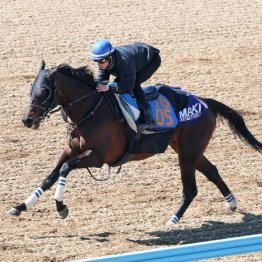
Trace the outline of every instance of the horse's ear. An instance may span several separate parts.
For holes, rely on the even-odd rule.
[[[45,61],[43,59],[40,65],[39,70],[40,71],[45,69]]]

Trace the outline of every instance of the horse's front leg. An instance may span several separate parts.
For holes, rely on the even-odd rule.
[[[57,210],[59,214],[59,217],[63,219],[67,217],[69,211],[66,205],[65,206],[63,202],[64,196],[64,190],[66,182],[66,178],[70,171],[74,169],[80,168],[95,167],[102,167],[103,163],[103,162],[100,158],[97,152],[92,150],[87,150],[87,151],[68,161],[63,164],[60,170],[60,175],[54,198],[55,197]]]
[[[70,150],[66,148],[60,158],[57,165],[53,171],[48,175],[36,189],[24,202],[8,210],[7,213],[11,215],[18,216],[20,215],[22,211],[26,211],[30,208],[39,200],[43,193],[45,191],[51,188],[58,179],[60,174],[59,171],[64,162],[75,156],[75,153]]]
[[[20,215],[22,211],[26,211],[30,208],[39,200],[42,195],[44,191],[48,190],[57,180],[59,176],[59,170],[61,166],[62,165],[60,165],[53,170],[50,175],[46,177],[43,181],[29,197],[22,203],[8,210],[8,214],[16,216],[18,216]]]

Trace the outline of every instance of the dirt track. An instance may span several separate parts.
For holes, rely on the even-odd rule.
[[[198,173],[197,178],[199,193],[181,221],[173,229],[164,225],[179,205],[182,190],[176,154],[169,149],[166,153],[141,162],[125,164],[120,175],[106,182],[94,182],[85,171],[73,171],[68,180],[65,199],[70,209],[69,217],[63,221],[57,217],[53,196],[55,187],[48,191],[32,209],[18,218],[7,216],[6,211],[14,205],[23,201],[49,173],[56,163],[65,141],[65,126],[59,113],[42,123],[39,131],[29,130],[22,126],[21,117],[28,102],[29,87],[37,73],[40,62],[44,59],[49,67],[66,62],[75,67],[88,64],[95,70],[94,64],[87,60],[92,43],[101,38],[109,38],[115,46],[142,40],[161,49],[162,66],[149,83],[153,84],[159,82],[180,86],[200,96],[214,98],[240,111],[243,115],[249,128],[258,140],[262,141],[262,99],[261,94],[262,70],[262,9],[260,1],[216,0],[141,1],[115,0],[102,1],[34,0],[13,1],[2,0],[0,8],[0,55],[1,59],[0,68],[1,111],[0,118],[1,131],[0,138],[0,261],[61,261],[150,249],[223,238],[262,233],[262,155],[248,148],[231,134],[228,127],[220,123],[205,154],[217,167],[226,182],[238,199],[238,210],[232,214],[228,213],[223,199],[217,189]],[[262,261],[262,253],[222,259],[218,261]],[[94,170],[99,177],[103,172]]]

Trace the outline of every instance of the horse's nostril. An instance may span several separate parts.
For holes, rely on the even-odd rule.
[[[27,117],[23,117],[22,120],[22,122],[25,123],[23,124],[27,126],[31,124],[32,124],[33,120],[32,119]]]

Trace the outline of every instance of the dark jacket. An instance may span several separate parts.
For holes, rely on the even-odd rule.
[[[111,74],[115,76],[115,80],[118,84],[118,87],[111,91],[118,93],[131,93],[135,85],[136,78],[136,74],[144,68],[145,68],[152,58],[154,53],[159,53],[159,50],[149,45],[141,43],[137,43],[129,45],[116,47],[115,46],[115,50],[112,56],[112,64],[107,69],[98,71],[98,76],[97,81],[105,81],[109,80]]]

